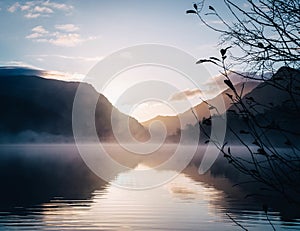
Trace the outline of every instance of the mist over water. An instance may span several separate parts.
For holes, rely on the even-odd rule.
[[[227,163],[223,158],[219,157],[210,170],[205,175],[199,175],[198,170],[206,146],[200,146],[192,161],[182,172],[178,172],[176,164],[163,169],[157,167],[171,158],[177,145],[165,144],[156,151],[147,155],[138,155],[125,150],[119,145],[106,143],[104,147],[111,158],[127,167],[126,172],[121,168],[112,170],[107,181],[102,180],[86,166],[75,145],[70,144],[8,145],[1,145],[0,170],[1,174],[0,209],[0,230],[63,230],[85,229],[94,230],[147,230],[152,229],[175,230],[232,230],[238,227],[229,219],[226,213],[250,229],[255,230],[265,230],[271,228],[261,207],[267,199],[244,196],[258,185],[243,185],[236,187],[231,187],[235,183],[247,180]],[[276,199],[275,194],[268,202],[272,204],[269,217],[278,230],[287,228],[297,230],[300,226],[299,213],[287,204],[273,203]],[[169,179],[161,185],[144,190],[135,190],[130,188],[152,184],[157,179]],[[95,161],[101,168],[101,153],[97,144],[88,144],[88,148],[95,153]],[[191,146],[186,144],[185,148],[188,153]],[[144,172],[151,171],[149,175]]]

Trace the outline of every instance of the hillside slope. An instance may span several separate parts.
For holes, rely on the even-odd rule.
[[[72,126],[72,110],[74,98],[79,82],[66,82],[58,80],[48,79],[30,75],[22,75],[22,73],[13,71],[11,73],[7,70],[0,72],[0,106],[1,110],[0,117],[0,125],[1,141],[5,142],[5,140],[9,142],[12,137],[17,137],[20,142],[25,141],[30,141],[35,142],[44,138],[48,141],[50,140],[46,136],[59,137],[63,140],[72,140],[73,135]],[[135,138],[140,139],[146,139],[148,136],[148,131],[135,119],[123,114],[113,107],[111,103],[102,95],[97,92],[90,84],[83,83],[84,94],[80,98],[81,107],[83,112],[89,110],[91,103],[89,99],[98,97],[95,114],[96,128],[99,138],[103,140],[114,140],[114,136],[112,130],[111,120],[112,110],[117,110],[114,120],[117,122],[117,132],[124,137],[130,136],[127,132],[127,121],[129,121],[130,129]],[[87,126],[84,131],[87,135],[92,128]],[[19,134],[28,134],[22,136]]]

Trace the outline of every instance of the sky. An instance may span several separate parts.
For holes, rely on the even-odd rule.
[[[0,66],[27,66],[50,71],[49,77],[70,80],[80,80],[99,62],[109,55],[121,49],[142,44],[160,44],[175,47],[188,53],[197,58],[201,58],[219,55],[217,46],[219,39],[219,35],[202,25],[195,15],[186,15],[186,10],[191,9],[194,2],[186,0],[153,0],[149,1],[131,0],[67,0],[63,1],[53,0],[22,1],[0,0],[0,25],[2,29],[0,36]],[[157,104],[146,102],[146,104],[117,105],[119,109],[126,113],[132,112],[139,121],[145,120],[156,114],[174,114],[170,108],[158,106],[158,108],[153,110]],[[127,88],[122,76],[119,81],[114,83],[116,90],[103,90],[103,94],[115,105],[118,98],[117,89]],[[179,90],[195,92],[187,96],[193,99],[193,105],[202,102],[196,97],[199,91],[191,86],[183,84]],[[132,74],[133,81],[148,74],[153,76],[159,72],[159,68],[153,68],[150,74],[148,70],[140,70]],[[208,9],[208,5],[212,5],[218,10],[222,12],[224,7],[220,0],[207,0],[203,10]],[[218,69],[208,64],[207,69],[212,77],[218,74]],[[171,91],[167,100],[172,98],[176,91]],[[166,75],[177,76],[174,72],[167,73],[161,69]],[[220,23],[212,18],[211,23],[216,24]],[[154,111],[145,116],[147,110]],[[139,113],[131,108],[138,108]],[[203,78],[203,83],[209,80]],[[183,111],[187,108],[183,108],[179,111]]]

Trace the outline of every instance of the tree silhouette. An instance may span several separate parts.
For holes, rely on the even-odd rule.
[[[199,60],[196,64],[212,63],[220,68],[224,78],[224,82],[233,93],[226,95],[231,99],[232,105],[227,112],[228,128],[227,142],[220,144],[213,141],[227,160],[231,164],[241,172],[249,176],[256,182],[261,183],[264,187],[264,191],[271,190],[279,193],[290,202],[300,206],[300,184],[299,180],[300,174],[300,149],[297,142],[300,138],[300,70],[300,8],[300,0],[245,0],[241,7],[241,1],[223,0],[230,17],[224,18],[215,7],[207,5],[202,1],[193,5],[193,8],[185,13],[195,15],[208,27],[221,35],[220,46],[225,48],[220,49],[220,57],[211,57]],[[250,79],[261,81],[255,93],[246,95],[236,89],[230,78],[231,71],[238,74],[246,81]],[[247,156],[241,155],[229,144],[234,140],[244,147]],[[274,98],[274,102],[267,101],[256,92],[264,92],[266,98]],[[220,21],[218,27],[210,23],[212,17]],[[243,72],[234,71],[233,67],[243,68]],[[198,122],[202,128],[204,123]]]
[[[262,71],[273,71],[284,65],[295,68],[300,68],[300,58],[299,54],[300,44],[300,1],[296,0],[244,0],[243,4],[239,1],[227,0],[223,0],[228,12],[231,17],[227,20],[212,6],[208,6],[208,13],[201,14],[205,6],[204,0],[194,6],[194,10],[188,10],[187,14],[196,14],[204,24],[213,30],[221,34],[221,44],[229,43],[236,48],[238,48],[241,55],[232,56],[232,61],[236,64],[248,65],[252,72],[255,70]],[[216,27],[214,23],[210,24],[211,16],[215,20],[219,20],[220,26]],[[226,52],[226,48],[222,51]]]

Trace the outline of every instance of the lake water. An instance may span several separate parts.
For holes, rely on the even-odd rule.
[[[269,220],[277,230],[300,230],[300,221],[297,214],[288,214],[275,207],[269,209],[268,220],[262,209],[262,201],[252,198],[245,198],[247,188],[232,187],[238,175],[235,171],[225,167],[220,169],[223,160],[218,160],[209,172],[204,175],[198,175],[198,169],[199,163],[196,157],[181,173],[173,169],[153,170],[150,178],[159,179],[174,178],[159,186],[144,190],[127,189],[136,186],[139,172],[145,170],[150,169],[159,162],[168,158],[164,154],[170,147],[158,151],[159,156],[134,157],[128,162],[129,154],[109,145],[109,149],[118,154],[114,158],[119,160],[126,156],[126,162],[130,169],[125,171],[113,172],[109,182],[103,181],[88,171],[77,152],[75,147],[71,145],[40,145],[34,146],[20,145],[18,146],[1,146],[0,177],[2,183],[0,205],[0,230],[243,230],[232,221],[230,217],[249,230],[273,230]],[[145,179],[145,184],[153,180]],[[129,187],[123,188],[119,186],[125,185]],[[229,174],[230,170],[233,177]]]

